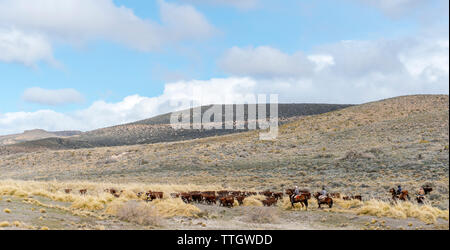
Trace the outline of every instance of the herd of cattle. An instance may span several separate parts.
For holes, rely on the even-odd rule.
[[[170,198],[179,198],[186,203],[191,203],[218,204],[224,207],[233,207],[236,201],[241,206],[246,198],[252,196],[261,195],[266,198],[261,201],[264,206],[273,206],[286,195],[290,198],[292,204],[300,202],[304,206],[308,207],[308,201],[311,197],[311,193],[307,190],[300,190],[300,194],[294,197],[294,189],[286,189],[285,192],[275,192],[268,190],[262,192],[246,191],[230,191],[226,190],[216,191],[196,191],[177,193],[171,193]],[[147,201],[151,201],[165,198],[164,192],[148,191],[146,192],[140,192],[136,193],[136,196]],[[118,190],[114,188],[104,189],[105,192],[109,193],[118,199],[124,192],[124,190]],[[340,193],[330,193],[329,198],[331,202],[324,202],[331,207],[332,205],[332,198],[341,198]],[[355,196],[343,196],[342,199],[347,200],[355,199],[362,200],[362,195],[357,195]],[[88,189],[80,189],[79,193],[86,196]],[[73,189],[64,189],[65,193],[71,193]],[[319,200],[320,193],[312,195]],[[319,202],[319,206],[325,204]]]
[[[226,190],[216,191],[196,191],[177,193],[171,193],[170,198],[179,198],[186,203],[194,203],[215,204],[219,203],[220,206],[227,207],[233,207],[236,200],[239,205],[243,204],[245,199],[250,196],[261,195],[266,198],[261,201],[264,206],[271,206],[276,205],[278,201],[286,195],[288,196],[293,208],[295,203],[300,203],[302,207],[308,208],[308,201],[312,196],[316,198],[320,209],[323,204],[333,207],[333,198],[336,198],[346,200],[362,200],[362,195],[343,196],[339,193],[330,193],[323,197],[320,192],[318,192],[311,194],[309,190],[300,190],[298,195],[294,195],[294,189],[287,189],[283,192],[273,192],[269,190],[261,192],[247,191],[230,191]],[[147,201],[151,201],[164,198],[164,192],[147,191],[135,193],[138,197]],[[395,201],[399,200],[402,201],[410,200],[409,194],[407,190],[403,190],[401,193],[397,193],[395,189],[393,188],[388,191],[392,194],[392,200]],[[118,199],[124,191],[113,188],[103,190],[108,193],[109,193]],[[422,188],[427,195],[433,190],[430,186],[423,186]],[[424,199],[424,195],[418,195],[416,199],[418,203],[423,203]],[[83,195],[87,194],[87,189],[80,189],[79,193]],[[64,189],[65,193],[71,193],[73,189]]]

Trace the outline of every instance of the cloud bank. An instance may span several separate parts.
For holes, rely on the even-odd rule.
[[[37,87],[32,87],[34,88],[29,88],[25,90],[22,96],[22,99],[27,102],[39,104],[44,105],[56,106],[70,104],[81,103],[84,99],[81,93],[73,89],[64,89],[54,90],[44,89]]]
[[[28,65],[41,61],[48,62],[53,60],[52,48],[54,43],[66,43],[76,45],[99,39],[115,42],[137,50],[146,52],[160,49],[162,46],[180,41],[194,39],[202,39],[215,33],[215,28],[208,22],[204,16],[191,6],[166,2],[162,0],[158,1],[161,19],[160,23],[156,21],[137,17],[132,10],[123,6],[116,6],[112,0],[35,0],[31,1],[25,0],[0,0],[0,61],[21,63]]]

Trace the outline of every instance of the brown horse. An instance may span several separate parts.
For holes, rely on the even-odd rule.
[[[395,189],[396,188],[392,188],[388,191],[391,193],[392,197],[392,198],[395,202],[397,199],[402,201],[406,201],[407,199],[410,200],[410,198],[409,194],[407,190],[401,190],[403,191],[399,194],[398,195]]]
[[[299,193],[301,194],[293,196],[295,195],[290,196],[290,201],[293,209],[295,203],[300,203],[302,207],[306,207],[306,211],[308,208],[308,195],[304,193]]]
[[[330,207],[328,208],[332,208],[333,204],[333,199],[331,197],[327,196],[324,198],[320,199],[321,194],[320,192],[316,192],[314,195],[314,196],[317,200],[318,204],[318,208],[322,208],[321,207],[322,204],[326,204]]]
[[[426,195],[433,191],[433,188],[429,185],[425,185],[421,187],[423,188],[425,195]]]

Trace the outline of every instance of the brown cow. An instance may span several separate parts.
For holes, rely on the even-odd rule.
[[[236,200],[238,201],[239,205],[242,205],[244,200],[246,197],[243,195],[239,195],[241,196],[236,196]]]
[[[330,193],[330,196],[333,198],[339,198],[337,199],[341,198],[341,194],[339,193]]]
[[[64,189],[65,193],[68,194],[72,192],[72,189]]]
[[[351,199],[362,201],[362,196],[360,195],[354,195],[356,196],[351,196]]]
[[[265,201],[264,199],[262,202],[264,206],[271,206],[276,204],[277,202],[277,200],[273,197],[267,197]]]
[[[180,194],[178,193],[172,193],[169,195],[173,198],[179,198],[180,196]]]
[[[216,204],[217,197],[213,194],[207,194],[203,193],[202,196],[202,200],[207,204]]]
[[[80,191],[79,189],[79,193],[82,195],[85,195],[87,193],[87,189],[82,189]]]
[[[332,208],[333,204],[333,199],[331,197],[327,196],[324,198],[320,199],[321,194],[320,192],[316,192],[314,195],[314,196],[317,200],[318,206],[318,208],[321,208],[321,204],[326,204],[330,207],[328,208]]]
[[[222,191],[218,191],[217,193],[219,197],[224,197],[229,195],[229,191],[225,190],[220,190]]]
[[[234,203],[234,197],[232,196],[226,196],[228,197],[223,197],[219,199],[220,203],[220,205],[226,207],[230,208],[233,207]]]
[[[267,191],[261,192],[258,194],[263,195],[267,197],[271,197],[273,194],[274,193],[269,190],[265,190]]]
[[[352,199],[348,196],[345,196],[341,199],[346,200],[347,200],[347,201]]]
[[[192,196],[191,197],[193,202],[196,202],[201,203],[203,200],[202,194],[201,193],[197,191],[193,191],[193,192],[188,193]]]
[[[156,199],[163,199],[163,192],[156,192],[148,191],[146,194],[146,200],[148,201],[152,201]]]
[[[188,193],[181,193],[180,196],[183,201],[183,202],[187,203],[191,203],[192,201],[192,196]]]
[[[283,197],[283,193],[281,192],[276,192],[278,193],[273,193],[273,197],[277,200],[284,198]]]

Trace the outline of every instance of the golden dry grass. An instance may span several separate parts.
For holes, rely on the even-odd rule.
[[[381,217],[387,217],[405,219],[410,217],[419,219],[427,223],[435,223],[439,217],[440,218],[449,221],[449,210],[442,210],[438,208],[433,207],[429,205],[419,205],[408,202],[400,202],[395,204],[391,204],[388,202],[377,200],[370,200],[365,202],[361,207],[357,209],[357,214],[362,215],[371,215]]]

